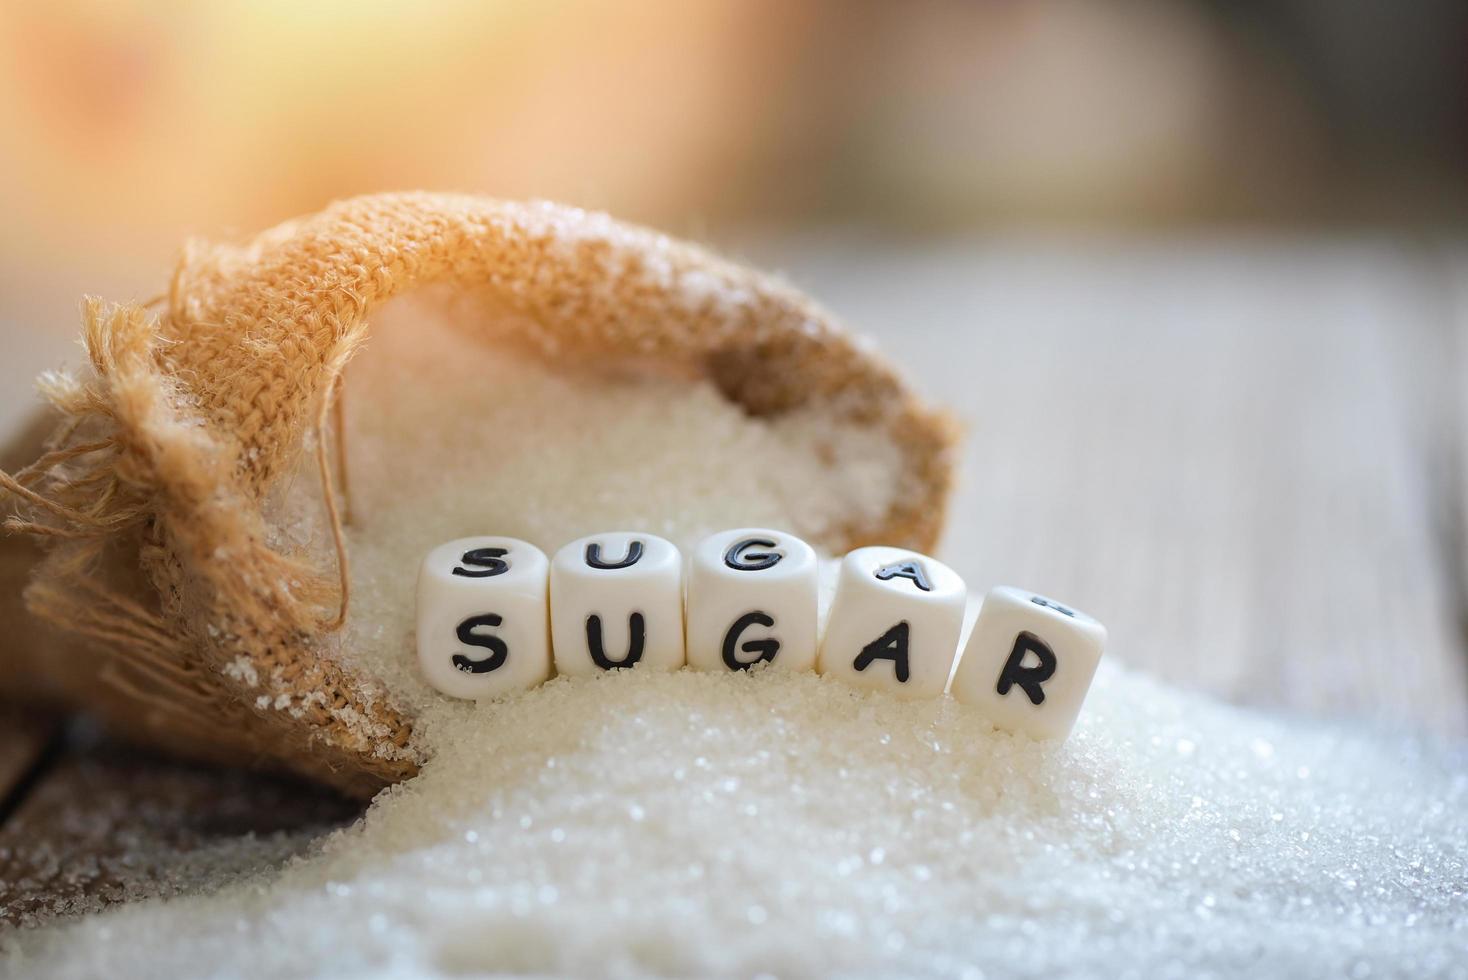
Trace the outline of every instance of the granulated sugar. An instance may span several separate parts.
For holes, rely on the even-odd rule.
[[[562,544],[597,531],[632,528],[665,536],[685,550],[709,533],[733,526],[775,526],[818,541],[846,520],[872,520],[886,511],[900,479],[900,455],[887,437],[812,413],[794,413],[769,422],[750,419],[706,382],[633,373],[580,375],[550,370],[534,359],[466,340],[431,295],[398,301],[384,310],[369,346],[347,371],[348,439],[354,520],[347,533],[353,578],[352,613],[336,654],[384,683],[396,702],[415,715],[441,697],[422,681],[412,655],[414,583],[419,562],[433,546],[462,536],[493,534],[523,538],[551,553]],[[315,478],[302,473],[291,487],[298,536],[325,548]]]
[[[559,679],[502,705],[439,705],[424,722],[437,753],[419,777],[382,794],[362,821],[279,873],[201,897],[132,906],[72,924],[9,936],[12,976],[455,976],[490,973],[573,975],[1129,976],[1236,975],[1462,976],[1468,969],[1468,752],[1266,718],[1165,689],[1113,667],[1103,670],[1075,736],[1058,749],[995,733],[972,711],[946,698],[926,703],[858,695],[815,675],[624,672],[587,682]]]
[[[1057,748],[994,732],[977,713],[948,699],[902,703],[808,674],[617,673],[586,682],[559,679],[498,705],[448,701],[420,681],[412,652],[412,582],[421,554],[442,541],[478,532],[521,536],[549,550],[579,535],[619,526],[646,529],[686,546],[708,530],[768,523],[813,537],[860,507],[884,507],[900,477],[890,446],[819,418],[750,421],[701,382],[557,375],[513,355],[471,349],[430,316],[410,330],[377,331],[372,350],[348,370],[354,522],[349,537],[355,587],[350,625],[331,654],[352,663],[413,713],[422,774],[381,794],[364,818],[283,867],[252,876],[182,884],[196,893],[3,936],[5,974],[28,977],[597,975],[732,976],[1468,976],[1468,749],[1270,718],[1171,690],[1105,663],[1072,739]],[[286,498],[287,535],[321,545],[313,484],[302,476]]]

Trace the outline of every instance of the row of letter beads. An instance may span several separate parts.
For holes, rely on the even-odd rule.
[[[762,662],[795,671],[814,669],[860,687],[913,698],[939,697],[947,685],[964,619],[967,590],[958,574],[931,557],[892,547],[864,547],[848,553],[842,561],[824,638],[818,635],[818,562],[813,548],[791,534],[763,529],[736,529],[713,535],[697,545],[686,573],[678,548],[660,537],[637,533],[604,533],[569,543],[551,559],[526,541],[499,537],[464,538],[441,545],[425,557],[418,581],[417,645],[421,668],[431,685],[453,697],[484,699],[535,686],[555,672],[580,677],[615,668],[743,670]],[[1064,738],[1071,730],[1102,653],[1106,633],[1101,623],[1056,601],[1002,586],[988,593],[953,677],[952,693],[958,700],[979,707],[997,726],[1043,738]]]

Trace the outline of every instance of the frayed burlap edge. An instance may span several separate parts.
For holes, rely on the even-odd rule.
[[[198,755],[283,766],[361,795],[412,774],[422,759],[407,719],[371,679],[356,677],[322,652],[320,642],[346,615],[349,577],[326,455],[328,411],[344,366],[365,336],[369,310],[391,297],[432,282],[484,293],[504,312],[493,340],[530,346],[550,358],[663,360],[702,372],[752,415],[767,416],[816,405],[886,433],[906,461],[904,489],[878,522],[850,522],[824,544],[835,551],[876,542],[930,550],[941,527],[951,479],[953,430],[945,418],[921,404],[885,364],[839,329],[826,314],[788,287],[664,236],[570,208],[429,193],[356,198],[264,233],[246,246],[197,245],[187,251],[161,310],[88,302],[82,318],[92,377],[46,376],[41,388],[63,418],[46,454],[0,483],[18,505],[6,526],[47,542],[25,598],[33,614],[86,640],[93,665],[77,673],[107,688],[84,693],[88,703],[163,746]],[[273,486],[296,467],[308,441],[314,446],[338,546],[334,567],[275,546],[263,506]]]

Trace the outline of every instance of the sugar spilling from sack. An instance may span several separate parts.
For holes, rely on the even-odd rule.
[[[383,793],[359,823],[324,840],[315,854],[211,895],[148,903],[5,938],[10,973],[29,976],[455,976],[493,972],[564,975],[1157,976],[1197,974],[1399,976],[1453,975],[1468,963],[1468,750],[1266,717],[1163,688],[1139,676],[1104,668],[1074,737],[1059,748],[993,732],[977,714],[949,699],[903,703],[813,675],[624,672],[588,681],[556,680],[502,705],[439,705],[425,721],[437,754],[417,778]]]
[[[412,568],[432,543],[489,529],[552,546],[601,527],[638,526],[680,542],[731,523],[772,524],[818,538],[821,523],[883,504],[901,477],[894,460],[858,431],[831,431],[829,419],[792,419],[774,427],[745,418],[705,385],[644,378],[601,383],[592,392],[506,355],[475,351],[427,317],[414,332],[383,332],[349,377],[352,425],[354,436],[353,621],[335,654],[367,674],[413,713],[426,764],[419,777],[384,792],[362,819],[286,865],[161,888],[181,895],[0,937],[0,972],[18,976],[458,976],[493,972],[568,975],[1165,976],[1198,974],[1400,976],[1451,975],[1468,961],[1468,747],[1351,731],[1235,710],[1104,665],[1073,739],[1058,748],[995,732],[977,713],[950,700],[899,702],[808,674],[623,673],[586,681],[558,680],[499,705],[448,702],[423,685],[412,664]],[[322,544],[315,490],[303,475],[283,501],[284,535]]]
[[[348,442],[354,520],[347,530],[353,575],[352,614],[334,654],[379,681],[400,706],[415,715],[442,698],[422,680],[413,655],[415,574],[425,553],[445,540],[494,533],[528,540],[549,553],[576,537],[614,528],[644,531],[668,538],[686,550],[709,533],[730,526],[780,526],[819,543],[846,522],[872,523],[885,513],[902,480],[900,453],[886,436],[812,408],[770,420],[752,420],[708,383],[605,366],[602,372],[551,370],[534,359],[466,338],[464,310],[439,308],[433,295],[396,301],[384,310],[367,350],[347,369]],[[282,511],[288,533],[323,550],[327,543],[318,487],[308,471],[291,483]]]

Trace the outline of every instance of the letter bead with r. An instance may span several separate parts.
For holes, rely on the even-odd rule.
[[[953,692],[956,699],[976,707],[998,727],[1044,739],[1064,739],[1073,727],[1102,655],[1107,630],[1093,618],[1069,606],[1023,590],[1002,586],[991,591],[985,598],[954,677]]]

